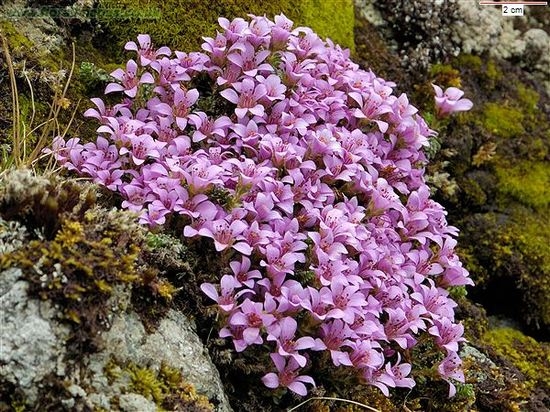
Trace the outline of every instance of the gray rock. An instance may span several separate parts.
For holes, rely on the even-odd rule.
[[[19,222],[15,221],[6,221],[0,217],[0,255],[5,253],[9,253],[21,247],[26,240],[28,235],[26,227]]]
[[[126,394],[120,395],[119,400],[119,406],[121,411],[128,412],[134,412],[138,411],[143,412],[156,412],[157,408],[154,402],[148,400],[144,397],[138,394],[131,393],[133,394]]]
[[[38,401],[38,391],[45,377],[57,376],[67,389],[68,399],[59,399],[59,406],[67,410],[77,410],[83,403],[94,409],[116,410],[115,404],[123,411],[156,411],[156,404],[137,393],[132,393],[132,385],[129,373],[118,366],[131,364],[158,372],[162,363],[179,370],[186,381],[193,384],[198,392],[215,401],[219,412],[232,412],[222,386],[218,371],[212,363],[204,346],[194,331],[192,322],[181,313],[171,309],[159,325],[155,333],[148,334],[137,314],[131,311],[128,287],[116,288],[108,306],[112,310],[110,318],[112,327],[102,334],[103,350],[82,360],[82,366],[71,372],[65,359],[66,351],[65,344],[70,332],[69,328],[56,320],[60,310],[46,301],[39,301],[28,296],[28,283],[23,279],[21,269],[10,269],[0,273],[0,321],[2,335],[0,353],[0,379],[11,383],[22,391],[29,406]],[[67,358],[74,358],[74,353]],[[115,398],[119,403],[112,403]],[[118,378],[113,380],[115,374]]]
[[[355,4],[361,15],[377,27],[382,28],[381,33],[385,34],[389,45],[397,45],[404,69],[414,72],[420,68],[424,70],[431,64],[445,60],[449,57],[461,53],[481,55],[486,53],[497,59],[513,59],[543,85],[550,96],[550,40],[546,25],[533,15],[527,9],[524,16],[511,18],[502,16],[500,7],[480,6],[477,1],[455,0],[439,0],[414,2],[407,0],[355,0]]]
[[[114,384],[109,382],[104,374],[104,369],[110,359],[114,359],[115,363],[122,364],[132,363],[155,371],[159,370],[161,363],[166,363],[172,368],[179,369],[186,380],[192,383],[198,392],[219,403],[217,410],[221,412],[231,411],[227,397],[223,391],[223,387],[217,370],[211,361],[202,343],[194,331],[192,324],[183,314],[174,310],[170,310],[160,324],[155,333],[148,335],[142,323],[135,312],[123,313],[113,318],[111,329],[102,335],[104,346],[108,350],[91,356],[89,366],[93,379],[90,383],[93,388],[93,392],[106,394],[108,397],[117,396],[124,384],[120,382]],[[100,406],[95,401],[103,402],[105,399],[89,398],[96,408]]]
[[[489,378],[481,370],[498,369],[497,365],[486,355],[480,351],[476,348],[468,344],[464,344],[461,349],[459,353],[462,360],[470,362],[479,366],[483,366],[483,368],[479,368],[469,369],[466,372],[467,377],[467,381],[472,382],[481,382]]]
[[[355,4],[356,8],[360,11],[361,15],[370,23],[375,26],[384,26],[385,22],[381,14],[375,7],[373,3],[369,0],[355,0]]]
[[[21,270],[13,268],[0,273],[0,325],[2,325],[2,335],[0,353],[0,377],[4,380],[13,384],[20,388],[29,402],[34,402],[38,393],[38,385],[45,376],[58,371],[58,365],[61,361],[65,353],[65,341],[69,333],[69,329],[55,321],[55,311],[48,302],[44,302],[34,299],[29,299],[28,292],[28,282],[23,280]]]

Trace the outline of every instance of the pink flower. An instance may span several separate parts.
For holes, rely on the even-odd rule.
[[[320,291],[310,286],[308,286],[305,294],[300,303],[303,308],[310,312],[317,321],[324,321],[326,318],[326,314],[328,310],[328,305],[330,301],[330,291],[326,288],[322,288]]]
[[[247,298],[231,316],[229,322],[230,325],[239,327],[240,326],[244,327],[242,333],[243,339],[246,345],[261,344],[263,341],[260,336],[260,332],[261,328],[270,326],[275,321],[275,317],[273,315],[265,313],[263,309],[263,304],[259,302],[253,302]]]
[[[195,163],[191,163],[186,168],[181,170],[181,173],[185,179],[185,181],[189,187],[190,192],[194,194],[205,190],[212,185],[219,184],[223,184],[221,176],[224,170],[220,166],[211,164],[211,162],[204,158],[197,158]]]
[[[189,121],[195,128],[192,138],[193,142],[198,142],[208,138],[212,138],[214,139],[218,136],[226,136],[228,127],[234,125],[226,115],[215,119],[209,118],[204,112],[199,112],[197,113],[193,113],[189,115]]]
[[[206,41],[202,45],[202,49],[209,53],[210,53],[211,59],[214,64],[221,64],[225,55],[226,48],[227,44],[227,37],[222,34],[218,33],[215,39],[208,37],[202,37]]]
[[[464,98],[460,99],[464,95],[463,91],[455,87],[450,87],[445,90],[445,92],[438,86],[432,83],[435,93],[435,98],[436,108],[438,116],[443,117],[458,111],[468,111],[474,106],[471,100]]]
[[[451,379],[464,383],[465,381],[465,377],[462,368],[462,361],[459,357],[456,352],[451,352],[441,363],[438,367],[438,371],[441,376],[449,383],[449,398],[454,396],[456,393],[456,388],[452,382]]]
[[[295,336],[297,328],[297,323],[293,318],[285,317],[277,322],[276,325],[270,328],[270,333],[267,338],[268,341],[277,341],[277,352],[281,355],[286,357],[290,356],[297,362],[300,367],[304,367],[306,365],[307,359],[297,351],[316,347],[316,342],[312,337],[308,336],[301,337],[296,339]]]
[[[184,68],[179,65],[175,64],[173,60],[167,57],[162,57],[164,58],[151,62],[150,67],[158,73],[158,78],[156,82],[159,87],[155,88],[155,91],[159,92],[159,94],[166,93],[163,87],[169,88],[172,85],[178,82],[190,80],[190,77]]]
[[[130,184],[122,185],[121,190],[121,194],[126,198],[122,203],[122,207],[134,212],[140,212],[143,208],[144,204],[151,200],[152,200],[152,193],[148,187],[143,187],[136,182],[131,182]]]
[[[136,96],[139,84],[150,84],[154,83],[153,77],[149,72],[144,72],[141,77],[138,77],[138,66],[134,60],[129,60],[126,66],[126,71],[121,69],[117,69],[111,73],[111,76],[121,82],[121,84],[117,83],[109,83],[105,90],[105,94],[117,91],[123,91],[128,96],[132,98]]]
[[[289,358],[287,363],[286,358],[278,354],[270,354],[271,358],[277,369],[277,373],[269,373],[262,377],[262,381],[264,385],[270,388],[274,388],[283,387],[287,388],[301,396],[305,396],[307,393],[307,389],[304,383],[308,383],[315,386],[314,379],[307,375],[299,375],[299,370],[300,366],[294,358]]]
[[[283,48],[288,40],[290,36],[290,32],[292,28],[293,22],[282,14],[274,16],[275,24],[272,28],[271,39],[273,48],[278,49]]]
[[[123,146],[120,150],[120,155],[130,154],[133,162],[137,165],[142,165],[148,157],[156,158],[160,157],[160,151],[165,145],[165,143],[156,141],[149,135],[144,134],[144,135],[130,137],[131,149]]]
[[[303,59],[323,53],[325,47],[323,42],[311,29],[304,27],[299,27],[292,32],[293,36],[289,39],[288,50],[293,52],[298,58]]]
[[[160,114],[166,116],[173,116],[179,129],[183,131],[187,125],[191,107],[196,103],[199,97],[199,93],[197,89],[183,90],[179,87],[175,87],[173,93],[173,102],[170,106],[166,103],[159,103],[151,107]]]
[[[134,41],[127,42],[125,46],[124,45],[125,50],[136,51],[140,60],[140,64],[143,66],[149,65],[152,61],[156,60],[159,56],[168,56],[172,53],[168,47],[163,47],[154,51],[150,36],[146,34],[141,34],[137,36],[139,47]]]
[[[235,292],[235,290],[239,285],[233,276],[229,275],[223,275],[220,281],[221,293],[219,293],[214,285],[209,283],[203,283],[200,287],[201,289],[206,295],[217,303],[223,311],[230,312],[236,307],[236,299],[246,293],[250,293],[250,291],[245,291]]]
[[[96,98],[89,99],[96,105],[97,109],[90,108],[84,112],[83,116],[96,118],[98,120],[103,124],[107,124],[107,119],[115,116],[119,114],[126,117],[131,117],[131,111],[123,104],[118,104],[108,109],[102,99]]]
[[[416,341],[410,333],[410,326],[409,321],[404,310],[400,308],[395,309],[387,308],[386,311],[388,314],[388,320],[384,327],[387,339],[395,341],[401,348],[406,349],[412,347]]]
[[[435,342],[436,340],[437,345],[445,349],[449,352],[458,352],[458,343],[466,340],[462,336],[464,332],[464,328],[462,324],[454,324],[451,319],[445,318],[434,319],[434,326],[428,329],[430,334],[436,337]]]
[[[359,287],[355,285],[349,285],[344,282],[345,277],[338,277],[330,284],[331,297],[330,302],[331,308],[327,313],[327,318],[341,319],[348,324],[353,324],[356,315],[362,316],[363,312],[363,307],[367,304],[364,293],[359,292]]]
[[[392,112],[391,106],[378,94],[372,92],[366,96],[362,94],[354,92],[352,92],[348,95],[359,104],[359,108],[353,112],[355,117],[359,119],[365,119],[373,121],[378,125],[380,131],[384,133],[386,132],[389,126],[387,122],[379,119],[381,115]]]
[[[338,319],[326,322],[321,325],[322,335],[321,339],[323,343],[322,349],[326,349],[330,351],[332,360],[335,366],[345,365],[349,367],[353,365],[348,352],[342,350],[345,346],[349,346],[352,341],[351,339],[353,332],[343,321]]]
[[[140,223],[149,225],[154,227],[155,226],[164,224],[166,220],[166,215],[170,213],[170,212],[162,203],[157,200],[155,200],[147,206],[145,213],[140,216]]]
[[[109,190],[116,191],[118,187],[122,185],[121,177],[123,176],[124,172],[121,170],[115,170],[111,171],[107,170],[99,170],[96,172],[97,176],[94,180],[94,183],[97,183],[107,187]]]
[[[249,27],[244,31],[246,40],[256,48],[263,47],[267,47],[269,43],[271,31],[271,27],[270,27],[273,23],[264,17],[257,16],[253,18],[249,25]]]
[[[462,379],[457,352],[464,328],[453,321],[456,304],[448,296],[447,287],[472,283],[455,252],[458,230],[447,224],[445,209],[432,199],[423,173],[427,158],[423,150],[434,133],[404,95],[393,95],[394,84],[364,70],[350,60],[350,51],[320,38],[309,28],[292,29],[292,22],[282,15],[271,21],[266,16],[250,16],[250,20],[220,18],[221,33],[204,39],[203,52],[172,52],[167,48],[153,49],[149,35],[142,34],[125,46],[139,55],[113,74],[116,80],[108,85],[105,92],[123,91],[121,102],[109,108],[102,99],[91,99],[95,106],[84,114],[98,122],[96,141],[83,144],[78,138],[55,138],[50,151],[61,165],[123,196],[122,207],[138,214],[140,222],[152,227],[165,224],[172,213],[177,227],[183,226],[184,242],[196,243],[198,236],[211,239],[223,267],[220,277],[211,272],[210,282],[200,285],[202,292],[220,308],[220,337],[229,339],[239,353],[256,344],[256,352],[271,350],[276,369],[262,378],[270,388],[286,388],[305,396],[313,378],[299,374],[312,351],[327,351],[335,367],[351,367],[389,396],[390,387],[412,387],[411,365],[401,360],[422,339],[431,338],[448,356],[438,369],[443,378],[451,382]],[[468,108],[468,102],[457,89],[449,88],[445,95],[434,86],[439,116]]]
[[[227,39],[233,42],[237,41],[244,33],[244,32],[248,27],[248,23],[244,19],[240,18],[236,18],[230,22],[228,19],[221,17],[218,20],[218,22],[223,29],[225,29],[225,35]]]
[[[374,341],[366,340],[355,340],[349,345],[352,350],[350,356],[350,360],[356,368],[363,369],[369,369],[376,370],[382,367],[384,363],[384,358],[380,348],[380,345]]]
[[[203,53],[197,52],[186,53],[178,51],[176,51],[175,54],[178,60],[179,67],[183,68],[188,73],[194,74],[196,72],[200,72],[205,69],[205,64],[209,61],[209,57]]]
[[[249,258],[245,256],[243,256],[240,261],[234,261],[230,262],[230,266],[234,274],[235,279],[239,285],[239,286],[244,285],[251,289],[253,288],[255,283],[253,279],[258,279],[262,277],[261,273],[257,270],[250,270],[251,266],[251,262]]]
[[[234,52],[227,55],[227,59],[240,68],[246,76],[253,77],[257,75],[258,71],[272,71],[273,69],[270,64],[262,63],[270,54],[270,51],[266,50],[256,52],[254,47],[250,43],[246,42],[234,46],[233,48]]]
[[[273,73],[266,78],[260,75],[256,77],[259,83],[264,85],[266,90],[265,99],[269,102],[273,102],[277,100],[282,100],[285,96],[286,86],[281,83],[281,78]]]
[[[217,251],[221,251],[229,247],[231,247],[240,252],[249,256],[253,249],[244,241],[238,241],[237,238],[245,230],[247,226],[244,222],[236,220],[230,224],[225,220],[221,219],[211,222],[206,222],[198,232],[199,235],[212,238],[214,241],[215,247]]]
[[[266,95],[266,87],[262,84],[256,84],[252,79],[247,78],[239,83],[235,83],[232,85],[235,90],[229,88],[224,90],[220,93],[224,98],[237,105],[235,112],[239,119],[243,117],[249,112],[254,115],[259,116],[264,116],[264,107],[258,103],[259,99]]]
[[[274,245],[267,245],[265,254],[266,260],[261,260],[260,265],[266,267],[267,272],[272,276],[292,273],[296,262],[301,259],[300,254],[294,253],[284,253],[281,248]]]
[[[407,363],[401,363],[401,356],[398,354],[397,360],[393,366],[388,362],[384,368],[373,376],[376,376],[375,380],[372,384],[377,387],[387,396],[389,396],[388,387],[400,387],[411,388],[415,386],[415,382],[413,378],[407,377],[410,373],[411,369],[411,365]]]

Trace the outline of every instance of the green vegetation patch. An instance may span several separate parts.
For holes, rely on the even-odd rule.
[[[213,406],[209,401],[207,397],[196,392],[195,387],[184,379],[180,371],[165,364],[162,364],[158,372],[152,369],[140,367],[134,364],[131,364],[126,368],[129,375],[131,383],[129,391],[140,394],[146,398],[155,401],[159,408],[159,411],[184,411],[207,412],[213,411]]]
[[[506,327],[490,329],[484,337],[485,342],[492,346],[495,351],[513,364],[525,375],[527,386],[532,388],[537,385],[545,390],[550,390],[550,345],[538,342],[534,339],[525,335],[518,330]]]
[[[499,181],[498,190],[503,197],[502,202],[509,203],[511,199],[523,204],[540,210],[547,208],[550,204],[550,163],[539,161],[531,161],[523,160],[513,164],[507,164],[503,161],[498,162],[495,166],[495,171]]]
[[[199,51],[203,36],[215,36],[216,30],[221,30],[217,21],[220,16],[229,19],[237,17],[247,18],[247,14],[264,15],[271,19],[276,15],[282,13],[294,21],[294,27],[303,26],[310,26],[323,38],[328,37],[342,46],[354,49],[354,9],[352,0],[306,0],[302,1],[282,0],[259,2],[248,0],[215,0],[209,1],[187,0],[168,0],[164,1],[154,0],[100,0],[96,16],[107,29],[107,34],[104,38],[106,49],[112,51],[114,56],[120,56],[125,42],[135,39],[139,33],[149,33],[156,46],[166,45],[174,49],[188,52]]]
[[[507,138],[517,137],[526,132],[523,126],[524,116],[523,112],[519,109],[508,106],[505,104],[491,102],[486,104],[483,110],[482,124],[485,129],[498,137]]]
[[[461,255],[477,286],[473,293],[482,294],[482,302],[494,313],[503,313],[507,316],[516,317],[536,331],[544,333],[550,325],[550,256],[548,245],[550,234],[550,216],[547,212],[534,212],[526,208],[516,207],[510,215],[491,213],[473,215],[463,220],[461,227],[469,243],[463,242]]]

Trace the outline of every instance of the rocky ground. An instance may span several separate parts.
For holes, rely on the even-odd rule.
[[[217,16],[231,17],[284,11],[289,17],[352,49],[354,60],[397,85],[429,121],[435,119],[431,83],[462,88],[475,105],[472,111],[436,124],[439,135],[433,145],[428,170],[435,198],[449,211],[448,220],[461,229],[460,254],[477,286],[456,292],[457,316],[463,321],[467,342],[460,351],[465,362],[466,382],[451,401],[446,398],[447,385],[440,380],[418,377],[414,390],[397,390],[387,399],[376,388],[347,386],[345,376],[326,377],[313,395],[354,400],[384,411],[550,411],[550,210],[550,11],[543,7],[526,7],[526,16],[503,19],[498,8],[480,6],[466,0],[425,2],[368,0],[300,3],[281,0],[262,6],[246,1],[200,3],[200,7],[176,9],[172,1],[146,3],[162,17],[143,19],[130,12],[145,8],[111,0],[16,1],[0,5],[0,31],[10,52],[0,56],[0,146],[7,152],[14,126],[9,70],[11,62],[18,92],[18,126],[29,140],[29,146],[43,144],[41,130],[47,138],[70,124],[67,134],[93,139],[95,126],[85,122],[81,114],[89,105],[87,98],[100,95],[112,70],[123,63],[122,44],[146,30],[160,43],[184,50],[197,50],[202,35],[212,34]],[[177,410],[187,411],[280,410],[301,403],[299,398],[274,399],[269,390],[258,384],[259,374],[252,355],[237,354],[213,331],[216,316],[199,289],[199,284],[221,270],[212,247],[193,248],[180,242],[177,227],[151,233],[135,223],[133,217],[116,209],[121,202],[105,191],[64,172],[40,173],[0,170],[0,324],[3,330],[0,357],[0,411]],[[352,410],[350,405],[326,399],[309,402],[299,410]],[[26,7],[33,10],[63,10],[63,16],[17,17],[17,11]],[[417,348],[414,367],[427,368],[429,348]],[[37,171],[52,170],[38,160],[33,166]],[[46,122],[53,107],[56,111],[56,123]],[[118,8],[114,18],[106,18],[116,4]]]

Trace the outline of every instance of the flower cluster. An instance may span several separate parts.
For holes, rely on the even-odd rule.
[[[201,284],[202,291],[218,304],[224,323],[219,336],[230,338],[239,352],[253,345],[269,345],[274,368],[262,380],[270,388],[285,387],[303,396],[315,381],[306,374],[312,351],[326,351],[335,366],[353,368],[367,383],[377,386],[387,396],[391,387],[412,387],[411,367],[402,354],[415,345],[420,335],[429,336],[445,356],[438,370],[448,382],[464,380],[457,352],[464,328],[453,320],[455,303],[446,290],[452,286],[473,284],[455,253],[457,229],[447,225],[444,208],[432,200],[423,176],[426,160],[422,150],[433,133],[404,94],[395,97],[392,84],[351,62],[348,51],[320,38],[308,28],[292,28],[293,23],[281,14],[272,21],[264,17],[251,17],[251,21],[219,19],[222,30],[203,44],[204,52],[186,53],[153,48],[149,36],[142,35],[125,46],[138,57],[111,74],[117,81],[108,85],[105,93],[122,92],[127,96],[121,103],[107,108],[102,99],[91,99],[97,107],[84,114],[101,122],[95,143],[81,143],[78,138],[55,140],[53,150],[59,163],[122,195],[123,207],[138,213],[143,224],[162,225],[170,213],[180,214],[185,221],[184,238],[211,237],[216,250],[229,259],[229,268],[217,284]]]

